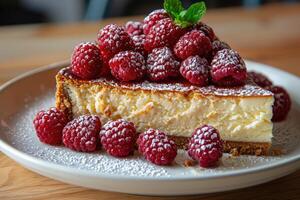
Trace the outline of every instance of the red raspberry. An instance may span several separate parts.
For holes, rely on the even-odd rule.
[[[279,122],[285,120],[291,107],[291,100],[289,95],[287,91],[283,88],[279,86],[267,86],[266,89],[270,91],[274,94],[273,115],[272,120],[274,122]]]
[[[62,142],[62,131],[64,127],[68,122],[68,119],[65,113],[61,111],[56,108],[50,108],[50,109],[46,111],[42,110],[37,113],[33,121],[34,126],[38,137],[41,142],[52,145],[60,145]]]
[[[149,128],[146,132],[140,134],[138,141],[139,149],[139,151],[143,154],[146,159],[153,163],[157,165],[170,165],[174,160],[177,154],[177,148],[175,142],[167,137],[164,132],[157,130]]]
[[[132,40],[129,35],[123,28],[118,26],[114,24],[110,24],[101,29],[98,34],[98,45],[102,56],[104,60],[108,61],[109,60],[116,54],[122,51],[130,50],[133,49],[134,45]]]
[[[124,51],[117,54],[109,61],[109,65],[111,69],[112,75],[116,78],[122,81],[132,81],[141,79],[144,75],[146,71],[145,61],[143,56],[140,53],[132,51]]]
[[[109,60],[105,59],[103,59],[103,64],[101,69],[99,73],[99,76],[102,77],[106,77],[110,75],[111,73],[109,65]]]
[[[144,47],[150,53],[153,49],[166,46],[172,48],[173,48],[174,45],[178,40],[185,32],[185,29],[182,28],[174,24],[172,20],[170,18],[166,18],[159,21],[153,26],[152,27],[149,32],[146,36]]]
[[[174,77],[178,76],[179,72],[180,63],[176,60],[171,51],[168,47],[162,47],[164,48],[159,48],[155,49],[148,55],[147,64],[147,71],[149,78],[153,81],[160,81],[165,80],[170,77]]]
[[[96,150],[99,143],[99,139],[98,135],[101,128],[101,123],[99,117],[92,115],[83,115],[76,118],[71,121],[64,127],[63,132],[63,142],[65,146],[71,149],[76,151],[87,152],[92,152]]]
[[[214,83],[220,86],[234,86],[243,85],[245,82],[247,78],[247,70],[244,61],[236,51],[229,49],[224,49],[222,50],[217,52],[217,53],[214,57],[211,63],[211,76]]]
[[[128,21],[125,25],[125,30],[130,36],[139,35],[143,34],[143,23],[136,21]]]
[[[148,15],[144,20],[144,23],[143,28],[144,34],[148,34],[152,26],[153,26],[160,20],[165,18],[169,18],[169,16],[165,10],[163,9],[157,9],[159,10],[155,10]]]
[[[198,56],[193,56],[189,57],[181,63],[180,72],[184,78],[185,78],[190,82],[194,84],[196,84],[200,86],[204,86],[208,84],[209,78],[209,66],[208,62],[205,58],[201,58]]]
[[[218,130],[213,127],[209,125],[204,125],[204,126],[197,128],[193,133],[190,139],[188,146],[188,153],[191,158],[198,161],[201,167],[211,167],[216,166],[216,165],[218,161],[222,156],[223,150],[223,142],[220,138],[220,136]]]
[[[272,81],[271,81],[264,75],[260,73],[252,71],[253,72],[248,72],[247,75],[249,78],[250,79],[259,86],[265,88],[263,87],[272,86]]]
[[[204,56],[208,54],[212,49],[212,45],[210,40],[202,31],[196,30],[192,30],[181,37],[176,44],[174,48],[174,51],[177,57],[183,60],[189,57],[190,56],[196,56],[194,55]]]
[[[135,140],[137,136],[136,130],[133,123],[132,122],[128,122],[123,119],[119,119],[119,120],[107,122],[102,128],[100,132],[101,143],[104,149],[111,155],[117,157],[125,157],[133,153],[134,150]]]
[[[226,43],[219,40],[216,40],[212,42],[212,57],[214,57],[218,51],[225,49],[231,49],[229,45]]]
[[[147,56],[147,51],[144,49],[145,35],[134,35],[136,36],[132,36],[132,39],[134,43],[135,47],[134,49],[145,57]]]
[[[206,24],[202,22],[199,22],[199,23],[195,25],[195,29],[203,31],[207,37],[209,37],[211,41],[214,41],[216,38],[215,34],[212,28]]]
[[[71,67],[72,73],[79,77],[83,79],[91,79],[96,78],[99,74],[101,70],[102,66],[102,61],[101,57],[100,52],[96,44],[89,42],[84,42],[76,46],[73,52],[71,60]]]
[[[156,138],[160,138],[163,139],[166,135],[161,131],[150,128],[151,129],[149,129],[141,134],[139,136],[137,140],[138,149],[141,154],[144,154],[146,147],[150,145],[152,141],[152,139]]]

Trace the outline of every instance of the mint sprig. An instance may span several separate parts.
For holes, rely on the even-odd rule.
[[[189,8],[185,10],[180,0],[165,0],[164,3],[164,8],[166,11],[171,17],[175,23],[183,28],[185,28],[193,25],[200,21],[200,20],[204,15],[206,12],[206,7],[204,2],[200,2],[192,4]]]

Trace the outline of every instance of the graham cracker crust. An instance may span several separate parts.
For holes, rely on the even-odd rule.
[[[240,154],[247,155],[254,155],[258,156],[269,155],[270,151],[271,143],[263,142],[246,142],[228,141],[224,141],[223,150],[224,152],[233,154],[235,156],[242,155]],[[189,139],[188,137],[170,136],[167,137],[171,138],[176,143],[178,148],[182,149],[186,149]]]

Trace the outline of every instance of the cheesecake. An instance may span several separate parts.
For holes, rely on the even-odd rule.
[[[179,148],[185,148],[190,136],[197,127],[207,124],[214,126],[219,130],[220,135],[224,142],[224,152],[230,152],[234,151],[240,154],[267,155],[271,145],[273,124],[272,123],[272,107],[274,99],[272,93],[247,80],[245,85],[234,87],[218,87],[214,85],[210,85],[201,87],[184,81],[152,82],[145,80],[138,82],[123,82],[119,81],[114,78],[103,77],[90,80],[81,79],[72,74],[70,66],[59,71],[56,77],[57,90],[56,93],[56,107],[66,112],[74,118],[84,114],[91,114],[100,116],[101,122],[104,124],[110,120],[123,119],[130,121],[134,123],[138,132],[142,132],[150,128],[158,129],[165,132],[169,137],[173,139]]]

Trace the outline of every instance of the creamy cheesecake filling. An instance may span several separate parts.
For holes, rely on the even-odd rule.
[[[107,122],[108,120],[122,118],[134,122],[139,132],[143,131],[151,127],[165,131],[170,135],[176,136],[189,137],[196,128],[204,124],[209,124],[215,126],[219,131],[223,140],[250,142],[271,142],[272,134],[272,114],[273,96],[267,96],[239,97],[235,96],[221,97],[210,95],[203,95],[198,92],[185,93],[164,91],[138,90],[123,89],[96,85],[83,84],[79,87],[71,84],[63,84],[64,90],[67,94],[72,104],[72,111],[75,116],[82,115],[83,113],[100,115],[103,123]]]

